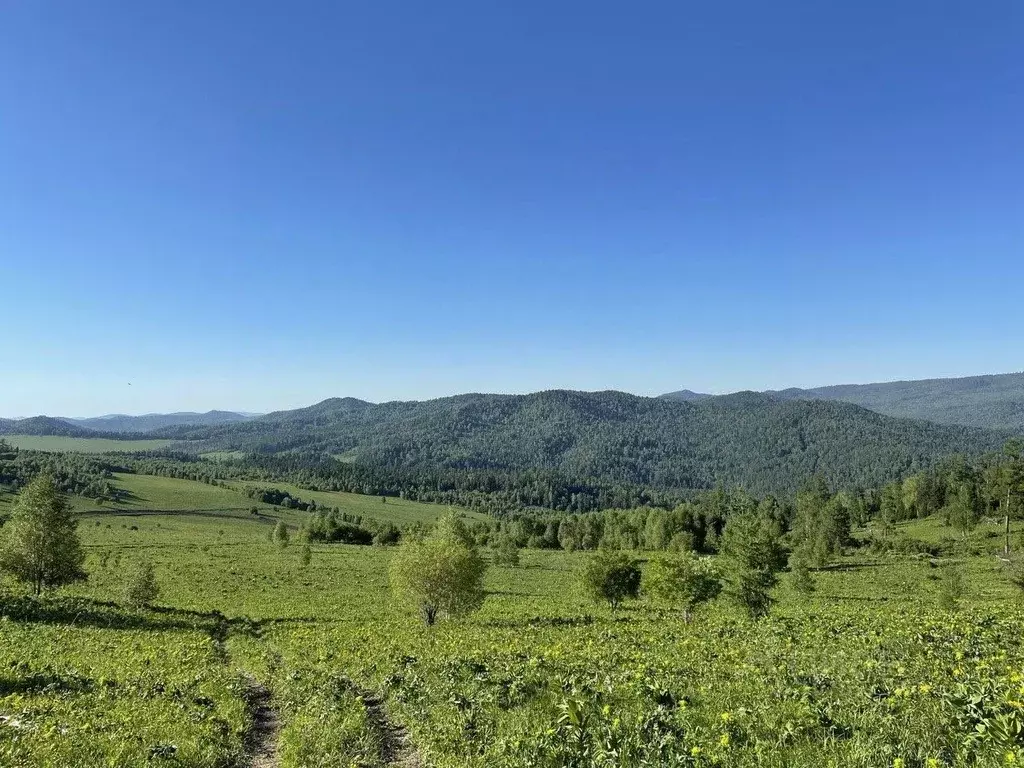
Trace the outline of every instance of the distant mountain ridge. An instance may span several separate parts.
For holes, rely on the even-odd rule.
[[[346,456],[349,461],[370,466],[427,471],[488,469],[498,471],[554,470],[573,478],[596,478],[605,482],[688,489],[740,486],[759,493],[792,491],[809,476],[820,473],[835,487],[875,486],[930,465],[951,454],[977,455],[1001,446],[1005,433],[892,418],[843,402],[778,398],[770,394],[746,392],[682,402],[612,391],[590,392],[554,390],[524,395],[467,394],[433,400],[374,404],[349,398],[328,400],[307,408],[273,413],[250,421],[212,426],[168,428],[152,434],[188,442],[194,451],[233,450],[261,453],[297,451]]]
[[[695,402],[709,398],[714,396],[709,394],[696,392],[688,389],[679,390],[679,391],[663,394],[661,397],[682,402]]]
[[[854,385],[836,385],[804,389],[794,388],[764,393],[782,400],[833,400],[851,403],[890,416],[919,419],[936,423],[1018,431],[1024,430],[1024,372],[966,377],[884,382]],[[661,396],[668,399],[687,401],[708,396],[683,390]]]
[[[0,435],[7,434],[15,434],[41,436],[84,437],[97,436],[94,431],[59,418],[44,416],[36,416],[27,418],[15,420],[6,419],[0,420]]]
[[[233,412],[215,410],[204,413],[183,412],[167,414],[148,414],[137,416],[118,414],[89,418],[56,417],[40,416],[18,419],[0,419],[0,434],[44,435],[74,437],[88,437],[130,435],[134,436],[169,427],[214,425],[246,421],[256,417]]]
[[[154,413],[135,416],[116,414],[90,418],[77,418],[61,417],[66,421],[95,431],[110,432],[142,433],[173,426],[204,425],[211,425],[244,421],[254,418],[253,416],[229,411],[212,410],[204,413],[188,412],[180,412],[164,414]]]

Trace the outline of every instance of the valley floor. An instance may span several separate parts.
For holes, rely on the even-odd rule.
[[[904,766],[1004,765],[1021,759],[1024,727],[1024,615],[996,557],[982,554],[966,561],[968,595],[959,611],[939,609],[937,571],[926,557],[857,555],[816,573],[817,591],[808,601],[780,587],[773,616],[754,625],[718,603],[686,624],[678,614],[639,602],[615,613],[588,603],[573,589],[581,554],[524,550],[522,568],[490,568],[487,600],[478,615],[426,629],[391,607],[387,589],[388,549],[335,545],[314,547],[311,565],[301,566],[298,545],[278,550],[266,540],[267,525],[241,516],[96,514],[80,528],[89,552],[90,582],[40,601],[0,592],[0,766],[80,766],[438,766]],[[142,557],[155,563],[162,592],[156,608],[135,611],[118,604],[125,566]]]

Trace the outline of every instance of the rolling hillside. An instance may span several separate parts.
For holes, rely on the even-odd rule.
[[[957,378],[830,386],[811,389],[789,389],[769,394],[788,399],[823,399],[849,402],[887,415],[921,419],[938,423],[1001,429],[1024,430],[1024,373],[1005,374]]]
[[[155,413],[136,416],[115,414],[92,418],[77,419],[67,418],[62,419],[87,429],[107,433],[125,432],[130,433],[140,433],[168,427],[192,425],[201,426],[245,421],[252,417],[234,412],[212,410],[206,413],[182,412],[165,414]]]
[[[6,419],[0,420],[0,435],[11,434],[41,436],[79,437],[96,437],[96,432],[59,418],[44,416],[38,416],[15,420]]]
[[[918,419],[943,424],[1016,431],[1024,431],[1024,372],[967,377],[873,383],[857,385],[838,385],[804,389],[794,388],[763,393],[782,400],[832,400],[851,403],[889,416]],[[684,402],[698,401],[713,396],[686,390],[663,394],[661,398]]]
[[[237,450],[265,452],[300,450],[347,456],[354,462],[378,467],[519,470],[538,468],[556,470],[573,477],[667,488],[710,488],[717,484],[740,485],[754,492],[790,491],[811,474],[822,473],[834,486],[877,485],[955,453],[978,454],[998,447],[1006,437],[1003,433],[892,418],[847,403],[779,398],[763,394],[744,393],[689,402],[640,397],[620,392],[589,393],[558,390],[519,396],[472,394],[421,402],[395,402],[376,405],[352,399],[332,399],[304,409],[274,413],[252,421],[204,428],[185,427],[158,432],[163,437],[195,441],[200,450]]]

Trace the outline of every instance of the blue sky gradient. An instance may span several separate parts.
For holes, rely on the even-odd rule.
[[[683,387],[712,392],[1000,372],[1024,368],[1020,293],[1024,278],[1024,6],[1016,0],[882,3],[538,3],[135,2],[7,3],[0,19],[0,271],[8,331],[1,336],[0,415],[231,409],[266,411],[348,394],[371,400],[420,399],[466,391],[521,392],[560,387],[658,393]]]

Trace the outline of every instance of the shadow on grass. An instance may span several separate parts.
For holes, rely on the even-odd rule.
[[[70,676],[39,672],[34,672],[22,677],[0,676],[0,697],[16,694],[21,695],[31,694],[78,693],[85,693],[93,690],[95,686],[94,682],[90,679],[78,676]]]
[[[518,619],[489,619],[478,621],[479,625],[494,628],[507,628],[511,629],[527,627],[535,628],[550,627],[582,627],[591,625],[596,621],[592,615],[573,617],[534,617]]]
[[[131,630],[199,630],[213,634],[225,620],[219,612],[203,613],[168,607],[156,607],[135,611],[113,602],[81,597],[43,597],[17,596],[0,599],[0,616],[18,622]]]
[[[832,564],[811,569],[815,572],[851,572],[880,567],[885,564],[878,562],[865,562],[863,563],[844,563]]]

